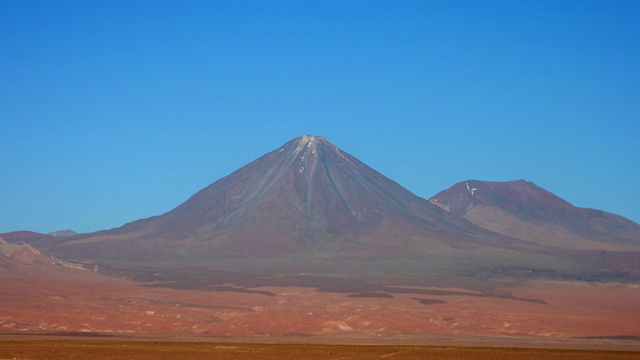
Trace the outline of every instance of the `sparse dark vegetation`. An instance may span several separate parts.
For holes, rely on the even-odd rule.
[[[347,297],[356,298],[394,298],[394,296],[390,294],[381,292],[371,292],[369,293],[358,293],[347,295]]]
[[[435,299],[417,298],[414,298],[414,300],[416,300],[421,304],[427,305],[440,304],[445,303],[443,300]]]

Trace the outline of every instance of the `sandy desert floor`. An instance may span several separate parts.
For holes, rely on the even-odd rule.
[[[415,352],[437,349],[404,347],[397,351],[395,346],[410,345],[533,348],[640,351],[640,314],[637,310],[640,289],[638,285],[540,281],[505,282],[500,295],[493,295],[469,288],[395,285],[391,291],[361,292],[358,288],[351,292],[318,291],[315,287],[289,286],[243,287],[232,283],[197,290],[154,287],[133,281],[69,269],[67,274],[26,273],[20,276],[0,276],[0,352],[0,359],[72,358],[84,350],[116,358],[127,351],[140,353],[141,358],[178,358],[186,351],[196,351],[189,358],[212,358],[212,351],[221,352],[213,358],[282,358],[282,352],[300,351],[311,358],[325,358],[331,347],[305,345],[307,350],[299,350],[302,344],[379,344],[387,347],[339,348],[346,353],[335,358],[424,358]],[[98,343],[42,342],[43,336],[52,334],[95,336],[104,335]],[[199,342],[191,348],[169,342],[176,339]],[[252,345],[217,345],[211,342],[248,342]],[[262,346],[257,343],[293,343],[298,345]],[[161,338],[162,342],[154,345],[146,336]],[[468,347],[452,358],[464,359]],[[527,350],[519,350],[518,358],[526,358]],[[94,358],[93,354],[84,354],[75,358]],[[558,356],[575,356],[568,353],[557,352]],[[638,352],[621,354],[637,357]],[[432,356],[451,356],[442,352]],[[204,348],[202,355],[195,350]]]
[[[640,359],[640,352],[612,351],[505,348],[441,347],[402,346],[392,345],[329,345],[281,344],[174,342],[68,340],[59,341],[47,340],[0,340],[0,359],[113,359],[125,359],[129,360],[142,359],[266,359],[340,359],[344,360],[369,359],[387,359],[391,360],[412,359],[455,359],[460,360],[471,359],[478,360],[489,359],[496,360],[505,359],[536,360],[541,359],[592,360],[601,359],[605,360]]]
[[[479,296],[471,290],[422,287],[404,288],[403,293],[349,294],[318,291],[308,287],[268,287],[254,288],[241,292],[229,291],[233,286],[215,291],[151,288],[127,280],[105,277],[85,282],[82,276],[73,281],[40,280],[36,277],[27,280],[8,278],[0,280],[0,331],[31,332],[73,332],[127,334],[154,334],[267,337],[271,336],[302,337],[334,336],[352,338],[384,339],[412,335],[418,336],[429,334],[556,337],[561,338],[604,337],[640,338],[640,314],[637,310],[640,288],[636,285],[596,284],[560,282],[530,282],[504,289],[519,298],[502,298]],[[545,302],[529,301],[525,299],[541,299]]]

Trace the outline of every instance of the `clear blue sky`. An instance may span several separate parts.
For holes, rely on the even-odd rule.
[[[285,142],[302,134],[320,135],[425,199],[459,181],[470,179],[502,181],[525,178],[578,206],[602,209],[640,222],[640,1],[175,1],[3,0],[0,7],[0,232],[24,229],[45,232],[69,228],[82,232],[101,230],[169,211],[194,193]]]

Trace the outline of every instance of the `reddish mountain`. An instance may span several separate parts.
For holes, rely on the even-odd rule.
[[[619,216],[599,210],[579,208],[532,183],[522,180],[506,182],[487,182],[470,180],[458,183],[432,197],[430,201],[446,210],[463,217],[477,225],[504,235],[544,245],[569,249],[592,250],[640,251],[640,225]]]
[[[478,253],[532,250],[531,244],[489,232],[420,198],[320,137],[302,136],[289,142],[200,191],[183,204],[163,215],[130,223],[116,229],[77,236],[57,238],[39,242],[38,246],[66,256],[98,259],[156,260],[160,259],[192,261],[233,257],[254,257],[261,258],[295,254],[332,255],[361,258],[392,256],[413,256],[460,250],[477,250]]]

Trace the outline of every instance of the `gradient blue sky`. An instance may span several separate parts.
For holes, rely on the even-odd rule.
[[[501,181],[525,178],[578,206],[602,209],[640,222],[640,20],[640,1],[116,1],[0,0],[0,232],[26,229],[41,232],[70,228],[80,232],[98,231],[168,211],[204,187],[300,134],[320,135],[425,199],[459,181],[471,179]]]

